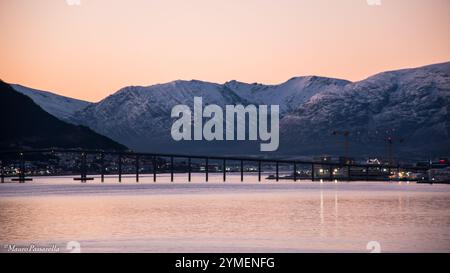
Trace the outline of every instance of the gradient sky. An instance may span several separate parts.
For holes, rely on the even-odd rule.
[[[382,6],[369,6],[366,0],[123,0],[81,0],[81,6],[70,6],[63,0],[0,0],[0,7],[0,78],[6,81],[91,101],[97,101],[127,85],[148,85],[180,79],[196,79],[221,83],[234,79],[246,82],[281,83],[294,76],[317,75],[358,80],[382,71],[450,61],[450,0],[382,0]]]

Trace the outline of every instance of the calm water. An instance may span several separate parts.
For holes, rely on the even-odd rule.
[[[194,182],[187,184],[185,176],[177,176],[175,183],[170,183],[168,177],[159,177],[155,184],[151,177],[141,178],[141,183],[136,183],[131,176],[120,185],[115,178],[108,178],[103,185],[97,180],[83,185],[68,178],[40,178],[26,184],[0,184],[0,241],[3,253],[5,244],[30,245],[57,245],[64,252],[68,241],[79,241],[82,252],[249,252],[370,252],[365,248],[369,241],[379,241],[382,252],[450,252],[450,185],[430,185],[355,182],[349,183],[285,182],[265,181],[258,183],[255,176],[246,176],[244,183],[239,182],[239,176],[234,176],[225,183],[221,182],[221,175],[210,175],[210,182],[205,183],[202,175],[193,175]]]

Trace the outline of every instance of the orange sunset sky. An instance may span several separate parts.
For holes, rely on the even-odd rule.
[[[90,101],[97,101],[127,85],[148,85],[180,79],[196,79],[221,83],[233,79],[246,82],[281,83],[294,76],[317,75],[358,80],[382,71],[450,61],[450,0],[381,0],[381,6],[369,6],[366,0],[133,0],[81,0],[81,5],[68,5],[67,0],[0,0],[0,22],[2,31],[0,38],[0,78],[6,81]]]

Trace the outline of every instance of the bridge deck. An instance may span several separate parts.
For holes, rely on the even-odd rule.
[[[136,182],[139,182],[140,172],[140,162],[144,159],[151,159],[152,164],[153,181],[156,182],[157,174],[161,172],[156,160],[163,158],[170,158],[170,168],[163,172],[170,172],[171,181],[174,180],[175,167],[174,160],[182,158],[188,160],[186,172],[190,183],[192,176],[192,159],[204,161],[205,181],[208,181],[211,164],[210,161],[221,161],[221,165],[223,176],[223,181],[226,181],[227,173],[227,162],[234,161],[239,162],[240,176],[240,180],[244,182],[244,172],[245,174],[244,162],[252,162],[257,164],[258,182],[262,180],[263,163],[275,164],[275,174],[270,178],[278,181],[281,179],[289,179],[295,181],[303,177],[297,171],[299,165],[309,166],[309,179],[313,181],[320,180],[342,180],[351,181],[356,179],[361,180],[361,179],[370,180],[374,177],[374,168],[379,177],[381,174],[381,168],[388,170],[383,180],[389,180],[392,173],[398,173],[402,170],[412,170],[412,167],[396,165],[345,164],[334,162],[328,162],[306,161],[290,159],[272,158],[243,157],[211,156],[176,154],[148,153],[123,152],[111,151],[87,150],[67,149],[45,149],[41,150],[6,151],[0,153],[0,159],[15,156],[19,158],[20,164],[20,176],[12,179],[19,182],[31,181],[31,179],[25,177],[26,171],[25,164],[27,156],[34,155],[63,154],[78,154],[78,159],[80,159],[80,177],[73,180],[84,182],[94,179],[91,177],[87,177],[87,155],[100,155],[101,162],[99,170],[95,170],[95,174],[101,175],[101,181],[104,182],[105,168],[105,155],[116,156],[117,160],[118,169],[117,173],[119,182],[122,181],[123,168],[122,170],[123,159],[132,157],[135,161],[135,172]],[[292,176],[279,177],[279,169],[280,164],[287,164],[292,166]],[[3,184],[5,177],[3,163],[1,159],[1,181]],[[335,168],[346,170],[344,176],[335,174]],[[30,157],[27,162],[34,161]]]

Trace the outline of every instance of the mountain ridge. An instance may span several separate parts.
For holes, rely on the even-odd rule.
[[[2,124],[3,129],[0,135],[0,150],[13,150],[32,149],[55,148],[79,148],[94,149],[117,150],[126,150],[126,147],[104,136],[98,134],[84,126],[78,126],[67,123],[61,120],[44,110],[29,97],[16,91],[7,83],[0,81],[0,124]]]
[[[188,142],[182,144],[172,141],[170,137],[170,127],[173,121],[170,117],[171,108],[177,104],[186,104],[192,107],[193,96],[202,96],[205,104],[213,103],[222,106],[229,104],[279,104],[281,109],[280,132],[280,154],[288,155],[323,154],[342,154],[342,141],[330,135],[333,130],[351,130],[352,151],[372,155],[385,154],[387,133],[373,137],[368,136],[374,132],[380,132],[395,129],[398,139],[407,133],[410,140],[397,149],[399,153],[429,156],[434,155],[450,155],[448,140],[450,133],[450,121],[448,105],[450,105],[450,61],[421,67],[382,72],[357,82],[316,76],[294,77],[283,83],[276,85],[267,85],[256,83],[244,83],[234,80],[221,84],[195,80],[178,80],[167,83],[145,86],[129,86],[122,88],[99,102],[90,104],[74,113],[68,120],[73,123],[85,125],[102,134],[106,135],[139,151],[202,153],[259,154],[254,143]],[[435,142],[428,143],[429,138]]]

